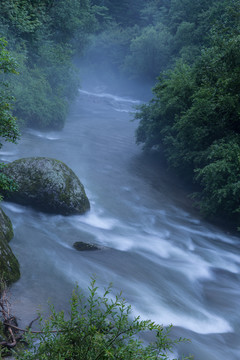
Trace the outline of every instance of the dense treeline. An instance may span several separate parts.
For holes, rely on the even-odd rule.
[[[146,149],[163,149],[171,166],[177,169],[180,174],[193,180],[200,186],[200,190],[195,197],[200,208],[205,215],[223,215],[239,223],[240,199],[240,87],[240,2],[233,0],[219,3],[218,1],[213,2],[205,14],[214,14],[212,26],[207,35],[202,35],[203,44],[198,44],[196,53],[200,52],[194,60],[186,61],[186,49],[179,51],[179,58],[172,69],[161,74],[154,89],[154,97],[149,104],[143,106],[137,116],[140,120],[140,124],[137,130],[137,143],[143,143]],[[202,21],[205,17],[204,13],[198,13],[198,29],[202,29]],[[206,1],[195,1],[194,6],[198,3],[204,5]],[[194,32],[190,31],[188,37],[194,37]],[[180,26],[187,26],[185,22]]]
[[[114,70],[118,69],[132,77],[141,79],[154,81],[161,71],[174,66],[176,60],[180,57],[188,64],[193,63],[196,57],[200,54],[202,46],[208,42],[208,33],[218,17],[222,15],[225,10],[225,6],[223,2],[219,0],[198,0],[194,1],[186,0],[158,0],[138,1],[137,4],[133,1],[125,1],[121,2],[102,0],[100,4],[106,7],[106,20],[108,15],[109,21],[105,21],[104,26],[98,36],[94,35],[92,39],[92,45],[89,52],[89,59],[98,57],[98,65],[102,60],[102,64],[110,62],[114,66]]]
[[[16,69],[20,75],[10,77],[8,86],[12,91],[15,101],[13,110],[15,115],[26,125],[34,127],[47,128],[61,128],[64,123],[69,101],[73,99],[78,87],[78,78],[72,63],[73,54],[81,54],[87,42],[89,33],[97,29],[97,20],[94,14],[94,10],[88,0],[81,1],[73,0],[66,1],[42,0],[1,0],[0,5],[0,33],[8,42],[8,47],[17,64]]]

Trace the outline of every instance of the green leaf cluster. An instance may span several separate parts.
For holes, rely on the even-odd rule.
[[[142,320],[138,317],[132,319],[131,314],[131,308],[120,294],[114,298],[111,293],[111,285],[107,288],[102,296],[98,296],[98,290],[94,278],[89,288],[89,296],[86,298],[76,287],[71,299],[71,311],[67,319],[63,311],[56,312],[53,306],[51,306],[51,316],[45,321],[42,317],[40,321],[41,327],[41,332],[37,336],[29,331],[26,339],[30,346],[27,350],[17,355],[17,359],[22,360],[45,359],[58,360],[62,359],[67,360],[85,360],[89,359],[94,360],[112,359],[116,360],[145,359],[152,360],[156,359],[168,360],[173,346],[187,339],[171,340],[170,335],[171,326],[166,328],[149,320]],[[144,332],[153,333],[154,341],[149,344],[145,344],[141,339]],[[185,360],[190,359],[190,357],[184,357]]]

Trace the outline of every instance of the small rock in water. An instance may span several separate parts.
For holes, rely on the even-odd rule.
[[[101,249],[97,246],[96,245],[82,242],[75,242],[73,245],[74,248],[79,251],[92,251],[99,250]]]

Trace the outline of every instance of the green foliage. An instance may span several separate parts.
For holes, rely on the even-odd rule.
[[[131,359],[158,359],[167,360],[171,351],[173,346],[186,339],[171,340],[169,336],[171,326],[165,328],[149,320],[142,320],[138,317],[133,319],[131,317],[131,308],[122,297],[121,295],[117,296],[113,299],[110,292],[111,288],[107,288],[102,296],[98,296],[95,280],[92,280],[89,289],[89,295],[86,299],[77,287],[71,299],[71,311],[68,319],[66,319],[63,311],[57,313],[52,305],[51,310],[51,315],[49,319],[40,321],[42,333],[37,336],[37,342],[36,337],[33,333],[29,332],[27,340],[30,344],[30,348],[22,353],[17,355],[17,359],[22,360],[45,359],[58,360],[62,359],[69,360],[85,360],[90,359],[94,360],[113,359],[120,359],[124,360]],[[152,332],[155,339],[153,342],[147,345],[140,339],[144,332]],[[190,359],[189,357],[183,359]]]
[[[21,36],[26,36],[30,34],[34,34],[42,25],[44,18],[44,12],[46,4],[44,1],[35,1],[35,2],[27,0],[2,0],[0,6],[1,13],[3,17],[2,21],[6,23],[10,27],[12,32],[16,33]]]
[[[89,34],[95,31],[98,25],[94,10],[91,5],[89,0],[80,1],[76,0],[63,1],[41,0],[12,0],[8,1],[4,0],[0,4],[1,17],[0,22],[0,31],[2,30],[7,38],[11,39],[10,46],[18,62],[18,70],[20,75],[17,79],[11,76],[10,80],[12,93],[16,99],[14,110],[14,114],[21,119],[23,123],[29,126],[44,128],[59,128],[63,127],[69,104],[76,94],[79,84],[77,80],[78,74],[72,64],[73,54],[81,54],[88,41]],[[100,6],[97,11],[100,12]]]
[[[69,101],[73,99],[76,93],[79,83],[77,73],[71,63],[71,57],[72,53],[69,47],[55,43],[51,41],[46,42],[41,46],[39,46],[38,54],[39,54],[33,67],[28,66],[26,53],[16,53],[16,57],[18,61],[20,74],[17,79],[12,79],[11,82],[12,91],[16,99],[14,112],[23,123],[28,126],[42,128],[62,128],[64,123],[68,108]]]
[[[3,141],[7,141],[15,143],[19,137],[19,133],[18,128],[16,122],[16,118],[12,116],[11,110],[13,98],[9,92],[9,84],[5,77],[8,73],[16,74],[16,64],[14,60],[6,48],[7,44],[6,40],[0,37],[0,101],[0,148],[2,147]],[[1,169],[4,165],[0,163],[0,190],[14,190],[14,185],[11,180],[1,173]],[[3,198],[0,196],[0,200]]]
[[[50,17],[50,28],[54,35],[54,39],[58,42],[70,43],[74,43],[74,47],[78,49],[78,51],[82,51],[87,42],[87,35],[95,31],[97,26],[97,21],[95,17],[89,0],[70,0],[66,2],[65,0],[59,0],[54,2],[53,1],[53,5],[49,13]]]
[[[203,188],[203,191],[200,195],[199,205],[204,214],[214,214],[216,211],[221,214],[227,213],[228,214],[232,214],[232,216],[237,222],[239,218],[240,206],[240,138],[236,135],[235,137],[227,138],[214,142],[209,149],[209,153],[206,159],[208,163],[204,167],[196,170],[196,180],[199,181]],[[199,198],[198,193],[196,198]]]
[[[225,12],[227,3],[220,0],[210,0],[212,1],[200,0],[195,1],[187,0],[176,0],[172,1],[162,0],[149,0],[144,2],[140,1],[136,2],[132,1],[117,2],[113,1],[103,0],[95,3],[107,9],[109,14],[112,18],[112,24],[116,24],[115,34],[122,33],[127,41],[125,41],[124,51],[119,51],[119,48],[123,49],[122,44],[123,36],[115,36],[114,46],[110,52],[110,60],[118,58],[117,67],[120,72],[123,71],[129,75],[144,80],[153,80],[158,76],[161,71],[171,68],[180,56],[187,64],[193,64],[201,52],[201,47],[207,43],[209,31],[217,19],[221,18]],[[99,48],[102,44],[103,49],[108,46],[110,49],[108,38],[111,27],[107,27],[105,37],[100,37]],[[131,29],[138,27],[138,31],[134,33]],[[126,35],[132,33],[132,36],[129,40]],[[100,56],[100,61],[104,61]]]
[[[15,112],[20,119],[28,126],[42,128],[56,128],[58,129],[63,127],[67,109],[67,101],[57,96],[50,85],[46,75],[38,68],[22,73],[22,74],[19,82],[14,82],[14,91],[16,99]]]
[[[159,81],[153,90],[155,94],[155,98],[151,101],[149,105],[144,105],[140,107],[141,112],[136,114],[136,118],[141,120],[136,133],[137,137],[137,143],[144,143],[144,148],[148,150],[160,145],[160,142],[164,139],[170,142],[170,138],[174,139],[175,135],[173,128],[177,119],[188,107],[191,103],[191,96],[193,93],[195,85],[194,81],[194,77],[189,66],[179,61],[173,71],[162,74]]]
[[[120,2],[117,0],[92,0],[93,4],[98,5],[105,7],[109,10],[109,14],[114,22],[118,24],[122,27],[130,27],[135,24],[139,24],[139,14],[141,10],[145,4],[145,1],[141,0],[136,1],[134,0],[123,0]]]
[[[1,191],[6,191],[4,190],[11,191],[15,191],[17,190],[17,186],[15,182],[10,178],[8,177],[4,174],[1,171],[4,168],[5,164],[1,163],[0,162],[0,187]]]
[[[119,25],[114,22],[108,24],[104,30],[99,34],[92,36],[91,41],[86,57],[87,63],[90,64],[97,65],[97,71],[100,67],[104,72],[111,66],[114,70],[118,70],[122,67],[124,58],[126,57],[130,45],[131,39],[135,37],[139,32],[138,26],[131,27],[123,29]],[[98,59],[97,64],[96,63],[96,59]]]
[[[161,71],[169,65],[170,49],[170,44],[172,37],[167,28],[162,24],[160,23],[155,26],[151,25],[143,28],[142,32],[136,37],[132,39],[130,46],[130,55],[127,55],[125,59],[124,68],[132,75],[136,77],[148,79],[152,79],[156,77]]]
[[[3,38],[0,38],[0,137],[6,141],[14,142],[18,139],[19,135],[16,123],[16,119],[12,115],[11,111],[13,98],[10,94],[8,90],[9,84],[7,80],[5,80],[6,74],[11,73],[16,75],[16,64],[14,60],[6,49],[7,43]],[[2,142],[0,142],[0,149],[2,146]]]
[[[170,165],[178,170],[182,176],[190,178],[200,185],[202,190],[198,195],[198,204],[205,215],[223,215],[230,218],[236,217],[236,213],[239,212],[239,166],[238,159],[240,136],[240,27],[239,16],[240,12],[240,1],[234,1],[225,4],[225,11],[223,15],[211,30],[209,47],[205,47],[192,66],[187,65],[182,61],[178,61],[174,69],[162,75],[154,89],[155,98],[147,105],[142,106],[136,117],[141,120],[136,134],[138,143],[143,143],[146,149],[163,147]],[[189,26],[182,22],[181,26]]]
[[[156,25],[160,23],[166,26],[168,23],[168,16],[169,8],[172,4],[167,0],[152,0],[145,2],[144,7],[141,9],[140,14],[141,23],[143,27],[148,26],[150,25],[148,24]]]

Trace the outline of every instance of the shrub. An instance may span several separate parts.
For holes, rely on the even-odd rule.
[[[96,360],[109,359],[122,359],[126,360],[131,359],[160,359],[165,360],[169,359],[168,354],[172,349],[173,345],[185,340],[185,339],[172,340],[168,337],[172,326],[165,328],[149,320],[142,320],[138,317],[130,319],[131,308],[120,294],[113,299],[110,294],[111,286],[107,288],[102,296],[98,295],[94,278],[89,288],[89,295],[86,299],[77,287],[72,295],[70,316],[67,320],[63,311],[56,312],[53,306],[51,306],[51,316],[46,320],[40,319],[41,331],[37,334],[29,332],[27,336],[27,342],[30,344],[28,350],[17,355],[17,359],[26,360],[40,359],[63,360],[83,360],[92,359]],[[155,340],[146,346],[140,338],[143,332],[153,332]],[[191,359],[187,357],[183,359]]]

